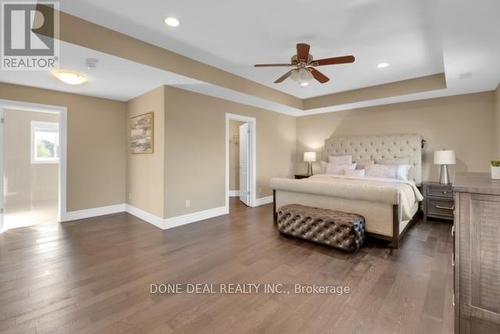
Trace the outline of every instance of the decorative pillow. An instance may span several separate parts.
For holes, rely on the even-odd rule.
[[[353,170],[356,168],[356,164],[345,164],[337,165],[330,163],[329,163],[326,168],[326,170],[325,174],[338,175],[343,175],[345,172],[345,170]]]
[[[366,169],[356,169],[354,170],[344,170],[344,175],[349,176],[360,177],[364,177],[366,173],[365,170]]]
[[[338,165],[352,164],[352,155],[339,155],[337,156],[329,156],[328,159],[328,163]]]
[[[361,161],[356,161],[356,169],[362,170],[360,169],[365,169],[369,166],[375,163],[373,160],[359,160]]]
[[[366,170],[366,176],[372,177],[387,178],[398,179],[398,165],[373,164],[373,165],[368,166]]]

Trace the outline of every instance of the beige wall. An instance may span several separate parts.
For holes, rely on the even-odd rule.
[[[359,102],[364,101],[392,97],[417,93],[427,91],[446,89],[446,79],[444,73],[400,81],[363,88],[347,91],[321,96],[310,98],[304,100],[304,110]]]
[[[125,124],[126,114],[126,104],[121,102],[22,86],[0,83],[0,99],[61,106],[66,106],[68,110],[68,124],[67,209],[71,211],[123,203],[125,202],[126,130]]]
[[[495,92],[495,116],[496,144],[497,150],[495,158],[496,160],[500,160],[500,85],[499,83]]]
[[[223,206],[225,201],[225,113],[232,113],[257,118],[257,198],[272,195],[268,182],[273,176],[290,177],[295,169],[306,170],[303,162],[298,163],[302,152],[312,150],[320,151],[325,139],[332,135],[357,135],[414,132],[422,134],[427,141],[424,160],[424,179],[436,179],[439,171],[432,163],[432,152],[437,149],[448,148],[456,150],[458,161],[457,170],[488,171],[490,161],[500,150],[499,131],[500,127],[499,92],[491,92],[404,103],[296,118],[171,87],[162,87],[125,103],[102,99],[1,83],[0,88],[0,99],[64,106],[68,107],[68,211],[124,203],[130,193],[128,203],[161,217],[171,217]],[[155,111],[155,153],[150,155],[127,155],[128,116]],[[191,201],[190,208],[186,207],[186,199]]]
[[[165,165],[165,102],[164,89],[163,86],[129,101],[127,105],[128,112],[127,129],[127,139],[129,134],[130,117],[150,112],[154,112],[154,150],[152,154],[134,154],[128,153],[127,176],[127,189],[128,203],[138,208],[160,217],[165,217],[164,197],[165,189],[164,169]]]
[[[168,217],[224,206],[225,202],[225,113],[232,113],[256,118],[257,138],[257,198],[272,195],[269,183],[270,178],[274,176],[286,177],[292,175],[295,158],[296,140],[296,122],[294,117],[288,116],[171,87],[165,87],[166,97],[165,141],[166,163],[166,212]],[[186,208],[185,202],[188,198],[191,202],[190,208]]]
[[[58,122],[58,114],[53,114],[21,111],[17,110],[5,110],[4,145],[5,149],[4,154],[4,173],[6,210],[35,208],[49,205],[57,208],[58,192],[58,178],[59,166],[57,163],[45,164],[31,164],[31,121]]]
[[[415,133],[421,134],[427,142],[423,162],[423,180],[436,180],[438,176],[438,168],[432,164],[432,154],[434,150],[446,148],[456,150],[457,164],[454,169],[458,171],[489,171],[489,162],[495,155],[494,96],[492,92],[481,93],[380,106],[297,118],[297,147],[298,157],[303,151],[315,150],[320,152],[325,139],[333,135],[357,135],[380,134]],[[299,163],[296,169],[305,170],[305,163]]]
[[[240,172],[239,167],[240,166],[239,161],[240,158],[239,153],[239,127],[245,122],[240,122],[231,120],[229,123],[229,190],[239,190],[239,176]]]

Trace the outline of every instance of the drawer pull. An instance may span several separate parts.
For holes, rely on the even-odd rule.
[[[451,231],[451,236],[454,237],[455,231],[455,225],[453,224]]]
[[[448,194],[450,192],[446,191],[442,191],[442,194]]]
[[[455,256],[453,252],[452,256],[451,263],[454,268],[455,265]]]
[[[454,210],[454,205],[450,207],[443,206],[437,205],[433,205],[436,206],[434,207],[438,209],[449,210]]]

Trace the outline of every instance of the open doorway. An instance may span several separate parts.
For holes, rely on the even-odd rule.
[[[256,123],[254,118],[232,114],[226,114],[226,204],[229,210],[229,197],[237,198],[239,201],[247,206],[254,206],[255,200],[255,155],[256,146],[255,135]]]
[[[1,190],[0,195],[1,209],[0,230],[5,230],[27,226],[60,222],[63,218],[65,206],[65,194],[62,193],[65,188],[65,159],[66,135],[65,131],[66,113],[65,108],[32,105],[23,103],[0,101],[1,124],[0,131],[0,160]]]

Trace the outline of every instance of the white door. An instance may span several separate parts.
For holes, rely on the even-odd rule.
[[[240,182],[240,199],[245,205],[249,206],[250,200],[249,163],[250,159],[249,134],[249,127],[247,122],[239,127],[240,159],[239,184]]]

